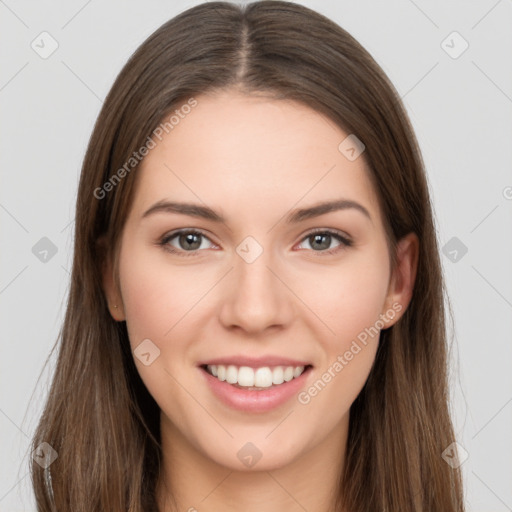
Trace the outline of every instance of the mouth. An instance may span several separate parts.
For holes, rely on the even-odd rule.
[[[264,366],[256,368],[248,366],[225,365],[219,364],[217,365],[201,365],[200,367],[211,376],[221,382],[225,382],[237,388],[252,391],[259,391],[280,386],[295,379],[297,379],[312,368],[312,365],[290,366],[279,365],[273,366]]]
[[[246,413],[262,413],[270,411],[288,403],[306,387],[313,373],[313,366],[309,364],[297,366],[261,366],[255,367],[218,364],[201,364],[198,368],[214,398],[231,408]]]

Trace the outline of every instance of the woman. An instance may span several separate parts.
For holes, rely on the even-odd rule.
[[[121,72],[106,99],[92,135],[82,169],[77,202],[75,247],[70,293],[53,384],[32,445],[40,454],[31,467],[38,510],[109,511],[233,510],[386,511],[463,511],[461,476],[440,455],[455,440],[448,407],[443,283],[426,177],[416,139],[396,91],[372,57],[342,28],[307,8],[287,2],[266,1],[240,6],[214,1],[187,10],[161,27],[140,46]]]

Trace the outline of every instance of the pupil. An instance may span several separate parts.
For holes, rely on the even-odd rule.
[[[199,248],[200,244],[200,243],[199,239],[200,235],[189,233],[190,234],[181,235],[180,240],[182,247],[190,249],[195,249]]]
[[[315,248],[315,244],[318,242],[320,245],[316,247],[320,249],[325,249],[329,248],[330,243],[331,235],[327,234],[316,234],[312,237],[314,241],[312,245],[313,248]],[[322,238],[324,242],[322,244]]]

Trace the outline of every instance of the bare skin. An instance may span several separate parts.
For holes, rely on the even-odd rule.
[[[350,407],[363,387],[375,358],[379,335],[369,336],[356,354],[353,343],[368,327],[388,328],[400,319],[410,300],[416,272],[419,239],[412,234],[399,241],[399,263],[392,274],[381,212],[362,156],[351,162],[337,148],[348,135],[322,115],[298,103],[226,92],[196,97],[198,105],[150,151],[139,170],[137,192],[122,234],[119,265],[120,290],[114,284],[111,265],[105,266],[104,283],[112,317],[127,324],[132,350],[148,338],[161,352],[149,366],[134,358],[141,377],[160,408],[164,467],[157,492],[161,512],[174,510],[168,497],[172,492],[181,511],[330,512],[344,462]],[[236,410],[220,402],[205,384],[197,362],[232,355],[278,355],[309,361],[313,365],[300,402],[297,396],[272,411],[256,414]],[[223,222],[163,210],[143,217],[144,212],[160,200],[188,202],[211,208],[224,218]],[[369,217],[357,208],[349,207],[288,224],[290,212],[340,198],[356,202],[367,210]],[[161,239],[179,229],[201,230],[193,249],[177,235],[159,246]],[[243,463],[237,454],[250,441],[262,456],[251,468]],[[236,250],[248,235],[258,243],[248,250],[263,250],[250,264]],[[326,373],[332,378],[313,396],[306,391]],[[350,247],[332,235],[324,230],[334,231],[351,241]],[[332,368],[340,355],[345,362],[339,372]],[[324,239],[312,238],[312,229],[321,228]]]

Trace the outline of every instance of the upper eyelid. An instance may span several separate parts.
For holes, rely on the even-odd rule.
[[[170,240],[174,238],[179,235],[188,233],[199,234],[207,238],[213,243],[217,245],[206,232],[200,229],[196,228],[182,228],[177,230],[166,233],[161,238],[162,241]]]
[[[346,239],[350,241],[352,241],[352,236],[345,232],[341,230],[339,230],[332,228],[313,228],[310,230],[304,235],[303,236],[301,240],[303,240],[308,237],[314,234],[319,233],[326,233],[339,236]]]

